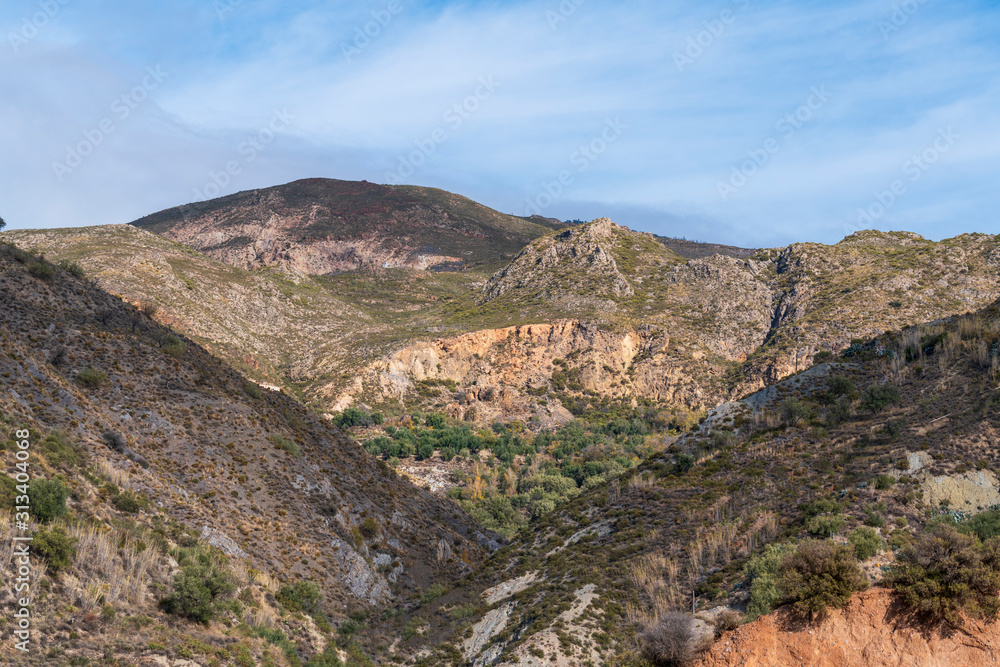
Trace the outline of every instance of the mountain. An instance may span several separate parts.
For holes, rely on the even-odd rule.
[[[758,392],[713,408],[701,424],[621,477],[596,485],[548,514],[498,552],[462,586],[442,597],[440,606],[476,609],[456,628],[423,609],[398,620],[429,627],[423,639],[411,640],[414,648],[438,644],[425,665],[504,665],[649,664],[640,659],[642,628],[668,612],[697,611],[693,642],[712,641],[713,622],[725,631],[723,611],[745,612],[755,592],[743,567],[766,546],[830,536],[846,545],[863,528],[882,542],[860,565],[876,585],[926,529],[941,522],[962,525],[970,517],[1000,508],[1000,456],[992,445],[1000,432],[1000,414],[996,409],[1000,359],[1000,303],[980,311],[886,333],[838,352],[833,362],[819,364]],[[864,637],[885,638],[887,654],[864,659],[865,664],[897,664],[891,656],[939,655],[956,647],[948,627],[937,626],[884,589],[874,589],[822,626],[817,638],[807,636],[801,619],[790,619],[789,609],[723,637],[702,664],[791,664],[827,640],[846,656],[864,655]],[[959,624],[971,664],[987,664],[994,652],[972,606],[972,620]],[[923,566],[949,553],[939,545]]]
[[[328,181],[314,180],[205,203],[206,216],[196,225],[157,214],[141,224],[196,245],[214,258],[156,236],[120,227],[9,232],[5,236],[57,258],[78,261],[116,294],[160,303],[160,319],[174,323],[262,382],[283,387],[318,409],[336,413],[357,402],[393,415],[426,407],[479,423],[517,420],[540,427],[558,425],[606,401],[655,402],[679,414],[703,412],[723,401],[760,389],[809,365],[816,354],[831,352],[889,329],[980,308],[1000,295],[1000,244],[994,235],[969,234],[935,243],[910,233],[859,232],[834,245],[807,243],[753,251],[680,242],[675,252],[665,240],[602,220],[543,233],[516,252],[485,238],[463,271],[429,271],[410,267],[351,270],[322,276],[298,271],[299,260],[249,270],[217,242],[238,227],[253,234],[242,248],[281,243],[303,249],[285,228],[242,227],[225,221],[248,219],[249,201],[293,201],[290,193],[328,187]],[[420,233],[452,238],[410,221],[403,207],[382,220],[381,231],[365,238],[381,247]],[[332,182],[335,193],[352,186],[379,195],[383,186]],[[532,222],[531,235],[547,231]],[[302,194],[297,210],[310,207]],[[432,390],[425,383],[446,382]]]
[[[219,635],[196,626],[163,632],[155,628],[174,623],[156,605],[173,589],[190,618],[211,614],[233,625],[244,622],[306,638],[297,649],[306,655],[323,651],[335,632],[306,618],[278,620],[282,587],[308,583],[317,593],[308,605],[314,616],[340,623],[356,610],[402,605],[473,570],[496,542],[451,502],[408,483],[338,430],[281,392],[259,388],[190,339],[149,318],[152,309],[139,310],[81,278],[82,270],[70,262],[59,266],[4,243],[0,247],[0,377],[0,418],[8,433],[27,432],[33,531],[38,539],[33,582],[37,596],[32,609],[35,665],[119,655],[177,652],[187,643],[210,655],[228,646]],[[196,584],[210,569],[224,595],[212,605]],[[2,503],[12,503],[17,492],[13,476],[0,476]],[[244,649],[260,658],[265,642],[252,641]],[[14,526],[7,515],[1,523],[9,545]],[[11,586],[2,591],[4,608],[14,608]],[[3,578],[8,581],[12,559],[6,557]],[[49,579],[43,580],[43,556],[49,565]],[[174,578],[190,568],[190,579]]]
[[[474,264],[495,262],[504,255],[518,252],[528,241],[563,225],[543,218],[525,219],[503,214],[464,198],[441,190],[411,186],[394,186],[326,179],[306,179],[275,187],[238,193],[221,198],[168,209],[137,220],[130,224],[182,243],[222,261],[245,269],[282,265],[307,274],[322,275],[354,270],[402,267],[435,270],[458,270]]]

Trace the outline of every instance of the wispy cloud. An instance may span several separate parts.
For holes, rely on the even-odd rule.
[[[1,213],[12,226],[27,227],[125,222],[161,208],[191,201],[279,108],[296,119],[220,190],[230,192],[315,176],[380,181],[437,128],[448,128],[447,112],[471,96],[483,76],[503,83],[413,171],[412,182],[457,191],[499,209],[519,213],[611,117],[630,128],[565,187],[544,213],[564,218],[609,215],[640,229],[745,245],[776,245],[798,240],[837,241],[913,152],[924,149],[938,128],[952,126],[964,137],[875,224],[940,237],[968,231],[996,231],[997,190],[991,183],[1000,161],[1000,120],[993,111],[1000,100],[1000,15],[990,2],[923,3],[900,22],[889,0],[826,2],[721,0],[705,3],[579,2],[562,14],[558,1],[486,2],[376,1],[368,2],[229,2],[221,13],[211,0],[186,0],[161,6],[109,1],[66,4],[30,42],[0,50],[0,181],[4,184]],[[739,190],[723,201],[716,187],[756,148],[775,136],[782,144]],[[80,166],[59,181],[52,166],[108,116],[116,125]],[[140,83],[149,66],[170,74],[123,120],[110,107]],[[815,86],[826,86],[832,96],[787,139],[775,125],[801,106]],[[5,30],[16,32],[38,3],[12,1]],[[702,44],[698,57],[679,69],[675,56],[691,43]],[[358,33],[370,39],[358,50]]]

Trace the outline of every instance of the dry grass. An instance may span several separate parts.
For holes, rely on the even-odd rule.
[[[141,545],[135,536],[125,531],[90,525],[69,526],[69,532],[77,541],[77,551],[72,573],[67,578],[67,588],[75,596],[81,607],[88,608],[95,607],[102,598],[105,604],[123,603],[138,604],[144,600],[152,579],[151,575],[159,557],[153,548]]]
[[[114,467],[110,462],[105,459],[99,459],[97,463],[98,469],[103,476],[122,490],[134,491],[130,476],[128,472]]]

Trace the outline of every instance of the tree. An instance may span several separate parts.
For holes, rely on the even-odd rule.
[[[4,221],[2,217],[0,217],[0,230],[1,230],[6,226],[6,222]]]

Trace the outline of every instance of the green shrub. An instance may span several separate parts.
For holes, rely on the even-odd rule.
[[[886,544],[884,540],[880,537],[875,529],[870,527],[857,527],[849,533],[848,538],[849,543],[853,546],[856,557],[860,560],[866,560],[885,550]]]
[[[900,402],[901,396],[898,387],[889,384],[883,385],[873,384],[866,388],[862,393],[861,400],[861,404],[864,409],[874,414],[878,414],[891,404],[896,404]]]
[[[868,589],[868,580],[857,564],[852,546],[836,544],[828,540],[808,540],[801,543],[796,551],[783,559],[781,585],[785,601],[791,603],[793,613],[801,617],[811,619],[822,618],[829,607],[841,608],[854,592]]]
[[[448,591],[448,586],[441,584],[434,584],[422,593],[421,598],[422,604],[428,604],[439,598]]]
[[[67,260],[62,260],[58,262],[58,267],[77,278],[82,279],[85,277],[85,273],[83,269],[79,264],[72,262],[72,263]]]
[[[159,605],[164,611],[199,622],[207,624],[221,611],[223,598],[235,589],[231,576],[216,560],[212,554],[197,549],[190,557],[182,560],[188,561],[174,578],[172,592],[159,601]]]
[[[47,280],[51,279],[55,274],[55,267],[51,264],[43,260],[38,260],[29,264],[28,269],[29,273],[33,276],[40,279]]]
[[[166,354],[179,359],[183,357],[186,351],[187,346],[181,338],[173,334],[168,334],[165,338],[161,346],[161,348]]]
[[[351,428],[355,426],[370,426],[374,424],[374,420],[367,411],[357,408],[352,407],[333,417],[332,422],[342,428]]]
[[[819,364],[826,363],[832,361],[834,356],[833,352],[826,350],[817,352],[814,356],[813,361],[814,364]]]
[[[808,420],[810,416],[810,411],[807,405],[797,398],[793,397],[787,397],[782,402],[780,406],[781,420],[787,424],[792,425],[799,423],[801,421]]]
[[[897,566],[891,571],[888,580],[906,604],[921,614],[953,623],[959,622],[962,611],[975,616],[983,615],[994,619],[1000,609],[1000,571],[1000,541],[994,537],[984,547],[976,537],[959,532],[954,526],[942,523],[934,526],[931,531],[920,534],[913,542],[903,548],[897,558]]]
[[[39,530],[34,534],[31,548],[47,560],[48,566],[53,572],[71,566],[76,552],[75,545],[76,539],[66,533],[62,526]]]
[[[825,515],[820,515],[807,519],[806,526],[810,534],[827,537],[839,534],[845,523],[845,519],[841,516]]]
[[[831,403],[841,397],[850,397],[854,392],[854,386],[852,381],[844,375],[833,375],[827,377],[826,383],[827,389],[825,396],[826,400]]]
[[[114,507],[120,511],[126,513],[136,513],[146,505],[145,499],[133,492],[128,490],[112,495],[111,501]]]
[[[746,610],[745,622],[750,622],[760,616],[771,612],[780,601],[782,596],[779,586],[781,564],[783,559],[795,550],[794,544],[771,544],[766,546],[761,555],[751,558],[744,567],[745,584],[749,586],[750,595]]]
[[[885,490],[891,488],[896,483],[896,479],[894,476],[886,474],[880,474],[876,479],[875,488],[879,490]]]
[[[300,581],[293,584],[282,586],[276,597],[280,604],[291,611],[300,611],[310,614],[320,611],[323,598],[322,590],[316,583],[309,581]]]
[[[981,540],[985,541],[995,537],[1000,536],[1000,511],[994,510],[988,510],[977,515],[959,525],[959,531],[975,534]]]
[[[90,367],[85,367],[79,371],[76,377],[77,382],[86,387],[93,388],[99,387],[105,383],[107,379],[107,375],[104,371],[94,369]]]
[[[67,514],[68,510],[66,502],[70,494],[70,490],[59,480],[51,479],[42,479],[31,482],[29,489],[30,506],[30,513],[40,522],[47,523],[56,518]]]
[[[275,446],[277,448],[287,452],[297,457],[303,456],[300,448],[293,440],[281,435],[276,435],[269,438]]]
[[[367,517],[361,523],[359,529],[363,537],[370,540],[378,534],[378,529],[377,524],[373,518]]]

